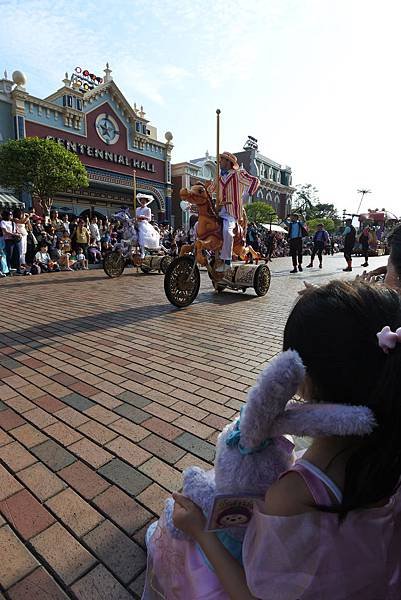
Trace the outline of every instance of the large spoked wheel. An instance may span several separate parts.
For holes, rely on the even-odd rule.
[[[271,275],[269,267],[266,265],[260,265],[257,269],[254,276],[254,289],[257,296],[264,296],[268,291],[270,286],[271,280]]]
[[[105,273],[111,278],[121,277],[125,267],[125,260],[123,256],[118,252],[112,251],[105,256],[103,260],[103,268]]]
[[[163,257],[160,263],[160,268],[163,274],[165,275],[169,266],[174,259],[170,256],[167,255]]]
[[[200,286],[200,273],[196,264],[194,267],[194,259],[191,257],[183,256],[173,260],[167,269],[164,280],[164,289],[168,300],[176,307],[181,308],[188,306],[195,300],[198,294]]]

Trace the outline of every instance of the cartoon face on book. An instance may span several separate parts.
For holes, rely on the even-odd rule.
[[[216,495],[214,501],[213,506],[208,520],[207,529],[213,531],[234,527],[246,527],[252,517],[253,511],[253,503],[256,498],[251,495],[241,497],[237,496]]]
[[[247,511],[252,510],[254,499],[263,498],[267,490],[285,470],[291,467],[295,459],[294,445],[291,436],[365,435],[370,433],[375,425],[373,413],[367,407],[321,403],[300,402],[293,399],[305,376],[305,368],[297,352],[290,349],[274,358],[263,371],[254,387],[249,391],[246,403],[237,419],[225,427],[218,437],[214,467],[209,470],[191,467],[183,472],[183,493],[201,507],[208,520],[208,528],[228,528],[234,537],[242,540],[249,518],[243,503],[244,497],[248,497]],[[184,539],[185,535],[175,528],[172,519],[174,504],[173,499],[167,499],[165,509],[165,521],[170,532],[174,537]],[[221,497],[231,498],[228,506],[221,504]]]

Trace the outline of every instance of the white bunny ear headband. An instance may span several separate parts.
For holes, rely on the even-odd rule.
[[[291,400],[305,376],[305,368],[297,352],[288,349],[277,357],[265,368],[256,384],[248,393],[248,401],[241,412],[241,416],[225,441],[229,447],[237,447],[242,454],[249,454],[263,450],[276,438],[284,434],[290,434],[300,436],[322,436],[337,435],[341,436],[358,435],[363,436],[371,433],[376,424],[374,414],[367,406],[354,406],[342,404],[307,403]]]

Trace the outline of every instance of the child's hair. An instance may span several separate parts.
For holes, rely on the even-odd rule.
[[[284,333],[284,350],[295,349],[300,355],[312,382],[315,401],[369,406],[373,410],[378,424],[373,433],[362,440],[348,460],[346,468],[342,504],[334,510],[344,518],[348,511],[369,506],[393,495],[398,486],[401,473],[401,343],[386,355],[379,346],[376,334],[387,324],[394,331],[401,326],[401,299],[397,291],[360,282],[351,283],[336,281],[307,292],[300,298],[289,316]]]
[[[390,255],[391,261],[393,265],[398,277],[401,277],[401,225],[398,225],[391,233],[388,238],[388,243],[391,250]]]

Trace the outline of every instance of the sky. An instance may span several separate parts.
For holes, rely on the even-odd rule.
[[[356,212],[359,204],[358,188],[371,189],[360,209],[385,208],[401,217],[401,200],[398,186],[399,150],[401,135],[400,33],[401,3],[396,0],[132,0],[0,0],[0,71],[22,70],[27,76],[27,92],[39,97],[45,97],[60,87],[66,71],[70,74],[78,65],[102,76],[105,63],[109,61],[113,78],[129,102],[144,106],[146,116],[157,129],[161,140],[168,129],[174,136],[173,163],[204,156],[206,150],[215,155],[215,110],[221,109],[221,149],[240,152],[249,134],[257,138],[260,152],[278,162],[292,167],[294,184],[312,183],[318,189],[321,202],[334,203],[340,211]]]

